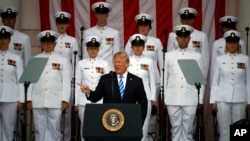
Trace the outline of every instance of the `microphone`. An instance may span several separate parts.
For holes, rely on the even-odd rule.
[[[114,72],[112,71],[111,70],[109,74],[111,78],[112,77],[114,76]]]
[[[76,51],[73,52],[75,56],[76,55],[79,53]]]
[[[247,27],[244,29],[248,32],[249,31],[249,27]]]
[[[83,31],[85,29],[83,25],[81,28],[80,26],[80,30]]]
[[[111,91],[112,97],[112,101],[114,101],[114,78],[115,72],[111,71],[110,71],[109,75],[111,79]]]

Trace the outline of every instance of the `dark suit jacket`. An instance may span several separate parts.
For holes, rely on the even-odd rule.
[[[142,79],[130,73],[128,73],[126,83],[123,99],[121,99],[120,94],[118,83],[117,76],[115,72],[110,73],[102,76],[100,79],[95,91],[91,91],[89,97],[86,98],[92,102],[96,102],[103,98],[103,103],[139,103],[141,106],[142,116],[142,120],[144,121],[146,116],[147,110],[147,99],[143,84]]]

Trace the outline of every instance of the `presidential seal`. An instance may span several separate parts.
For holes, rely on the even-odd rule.
[[[109,131],[116,132],[114,131],[119,131],[124,125],[125,119],[123,114],[120,110],[116,109],[109,109],[105,111],[102,117],[102,123],[105,129],[107,129]]]

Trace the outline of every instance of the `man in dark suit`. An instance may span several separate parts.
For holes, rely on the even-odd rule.
[[[91,102],[96,102],[103,98],[103,103],[139,103],[141,106],[142,122],[145,119],[147,111],[147,100],[146,95],[143,84],[142,79],[128,72],[127,69],[129,66],[129,56],[124,52],[118,52],[114,55],[113,60],[114,68],[115,72],[110,72],[109,74],[103,75],[100,79],[95,91],[91,91],[87,85],[83,84],[77,84],[79,85],[82,92],[86,94],[88,100],[93,101]],[[124,89],[120,87],[121,83],[125,84],[124,85]]]

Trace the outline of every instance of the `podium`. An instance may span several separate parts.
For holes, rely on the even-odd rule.
[[[122,104],[116,103],[118,104],[87,104],[85,110],[84,116],[83,131],[83,136],[85,140],[86,141],[140,141],[142,137],[142,126],[141,113],[141,109],[139,104]]]

